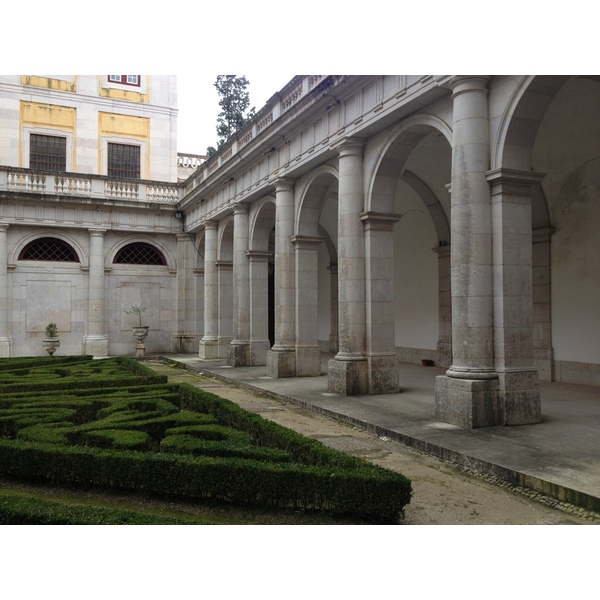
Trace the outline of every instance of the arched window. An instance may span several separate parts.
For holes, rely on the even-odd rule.
[[[80,262],[79,258],[75,250],[67,243],[59,239],[50,237],[42,237],[28,243],[21,251],[18,258],[20,260],[47,261],[70,262]]]
[[[115,264],[157,265],[165,265],[167,264],[163,255],[158,249],[150,244],[142,242],[135,242],[127,245],[119,250],[114,259]]]

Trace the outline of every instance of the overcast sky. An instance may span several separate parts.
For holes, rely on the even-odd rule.
[[[178,141],[177,146],[178,152],[194,154],[204,154],[208,146],[216,147],[218,136],[216,131],[217,117],[220,111],[218,94],[214,84],[219,73],[211,74],[203,72],[177,74],[178,94]],[[250,107],[254,106],[257,111],[262,108],[269,98],[284,87],[293,78],[294,72],[286,75],[282,73],[272,74],[265,72],[261,75],[256,72],[256,74],[239,72],[228,74],[245,75],[250,83],[247,89],[250,96]]]

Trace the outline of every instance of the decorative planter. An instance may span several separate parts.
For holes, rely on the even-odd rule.
[[[145,357],[145,346],[143,341],[146,337],[148,333],[149,327],[147,326],[132,326],[132,332],[134,336],[138,341],[136,345],[136,357]]]
[[[43,338],[43,346],[50,356],[52,356],[56,350],[60,345],[60,339],[56,338]]]
[[[149,328],[148,326],[135,326],[133,327],[132,328],[132,332],[134,336],[140,342],[142,342],[147,336]]]

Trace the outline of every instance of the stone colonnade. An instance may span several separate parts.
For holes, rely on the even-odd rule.
[[[540,399],[534,359],[533,321],[546,319],[547,305],[541,305],[533,312],[531,201],[532,188],[544,175],[510,169],[490,169],[490,138],[488,99],[489,77],[455,77],[451,82],[453,110],[450,231],[450,243],[434,249],[438,256],[440,324],[438,351],[450,364],[446,374],[437,378],[435,390],[435,418],[467,427],[540,422]],[[237,205],[234,209],[233,262],[217,260],[217,222],[205,221],[204,334],[200,344],[200,358],[208,359],[227,356],[230,366],[266,364],[267,375],[277,378],[320,375],[321,371],[318,335],[318,249],[322,237],[298,234],[295,227],[295,182],[291,177],[274,180],[275,196],[275,341],[270,349],[267,337],[267,264],[269,253],[249,250],[249,205]],[[394,393],[400,390],[395,343],[394,270],[394,226],[402,215],[369,211],[365,195],[365,139],[346,138],[336,147],[338,163],[338,213],[337,265],[332,265],[335,304],[331,313],[337,315],[336,355],[328,364],[328,390],[343,395]],[[542,355],[546,339],[536,340],[536,353]],[[538,255],[546,247],[539,241]]]

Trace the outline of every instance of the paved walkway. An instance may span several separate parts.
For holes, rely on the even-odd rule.
[[[541,383],[542,405],[542,424],[508,427],[494,427],[468,430],[434,420],[434,377],[444,373],[444,369],[403,363],[400,371],[402,391],[398,394],[347,396],[327,392],[327,376],[278,379],[267,376],[265,367],[230,368],[224,360],[203,361],[192,355],[167,355],[163,358],[184,364],[189,369],[276,397],[351,424],[360,426],[443,459],[542,493],[551,497],[600,513],[600,388],[560,383]],[[328,356],[323,356],[323,368],[325,372]]]

